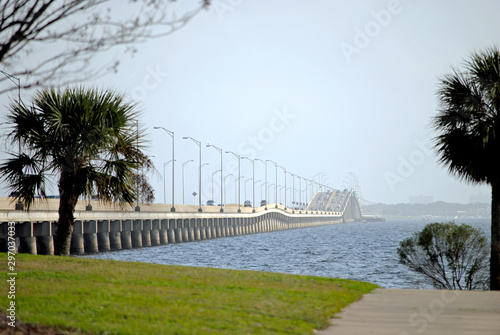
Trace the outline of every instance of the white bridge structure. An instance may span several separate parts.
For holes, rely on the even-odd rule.
[[[247,234],[263,233],[279,230],[292,229],[365,220],[356,192],[347,190],[341,191],[317,192],[305,209],[288,208],[280,204],[269,204],[259,207],[242,207],[238,204],[226,205],[222,213],[219,207],[211,206],[202,206],[202,211],[195,205],[176,205],[176,211],[172,212],[169,206],[161,204],[140,204],[141,211],[137,211],[132,207],[120,209],[111,205],[106,205],[96,202],[79,202],[74,214],[75,220],[71,244],[70,253],[75,255],[188,242]],[[16,210],[11,198],[0,198],[0,251],[6,252],[8,248],[8,237],[14,230],[15,244],[15,252],[50,255],[54,253],[54,237],[57,233],[58,207],[59,199],[48,199],[37,201],[30,211]]]

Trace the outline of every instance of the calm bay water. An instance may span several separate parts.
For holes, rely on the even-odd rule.
[[[265,271],[342,278],[372,282],[387,288],[433,288],[426,285],[412,272],[398,262],[397,248],[403,239],[422,229],[428,222],[415,219],[413,220],[395,220],[378,223],[349,223],[224,238],[187,243],[183,243],[81,256],[92,258],[143,262],[163,264]],[[457,219],[456,223],[466,223],[484,230],[489,239],[490,233],[490,219]]]

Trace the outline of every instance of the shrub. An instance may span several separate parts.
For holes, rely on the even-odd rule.
[[[423,275],[426,280],[438,289],[469,290],[485,290],[489,288],[489,279],[487,271],[489,262],[487,241],[483,231],[464,224],[456,225],[452,222],[446,223],[431,223],[425,226],[421,232],[415,232],[413,236],[402,241],[398,249],[399,261],[414,271]]]

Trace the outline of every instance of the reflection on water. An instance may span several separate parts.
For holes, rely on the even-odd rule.
[[[350,223],[258,234],[239,236],[187,243],[174,244],[156,247],[118,251],[85,256],[95,258],[145,262],[163,264],[253,270],[333,277],[366,281],[388,288],[432,288],[422,283],[418,276],[399,263],[396,250],[400,241],[423,228],[427,222],[420,220],[399,220],[377,223]],[[483,229],[489,238],[490,230],[490,219],[485,219],[456,221],[456,223],[466,223]]]

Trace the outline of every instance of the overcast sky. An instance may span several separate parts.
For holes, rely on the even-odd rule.
[[[203,173],[203,202],[211,198],[211,174],[220,168],[220,153],[204,146],[209,143],[244,156],[274,161],[294,174],[309,179],[321,172],[327,185],[343,189],[350,181],[349,172],[356,175],[363,198],[371,202],[397,203],[408,202],[410,196],[421,195],[433,196],[435,200],[467,203],[471,195],[490,195],[488,186],[471,186],[452,177],[438,162],[429,142],[434,135],[429,125],[436,112],[436,91],[439,78],[461,64],[472,52],[499,44],[500,1],[432,1],[428,0],[372,1],[292,0],[257,1],[215,0],[210,10],[201,13],[185,27],[171,36],[139,45],[135,58],[123,57],[120,72],[91,82],[103,87],[111,87],[124,92],[138,103],[144,113],[142,124],[148,129],[151,155],[160,174],[152,177],[157,202],[164,202],[163,163],[171,160],[171,137],[163,131],[153,130],[153,126],[162,126],[175,133],[176,204],[182,202],[181,166],[184,161],[195,160],[185,166],[186,204],[193,204],[192,191],[198,192],[198,145],[181,137],[190,136],[202,142]],[[247,196],[243,195],[245,180],[252,177],[252,164],[242,159],[241,164],[241,200],[251,199],[251,181],[247,183]],[[224,153],[224,174],[238,174],[236,157]],[[235,193],[234,178],[229,176],[226,187],[228,203],[234,202]],[[264,164],[255,162],[256,180],[265,181]],[[171,164],[167,170],[167,203],[171,202]],[[275,167],[268,164],[268,183],[275,183]],[[259,181],[256,187],[256,200],[261,201]],[[216,202],[220,202],[219,183],[214,195]],[[284,185],[283,172],[280,168],[278,184]],[[287,187],[292,187],[292,176],[287,176]],[[220,181],[218,172],[213,179]]]

